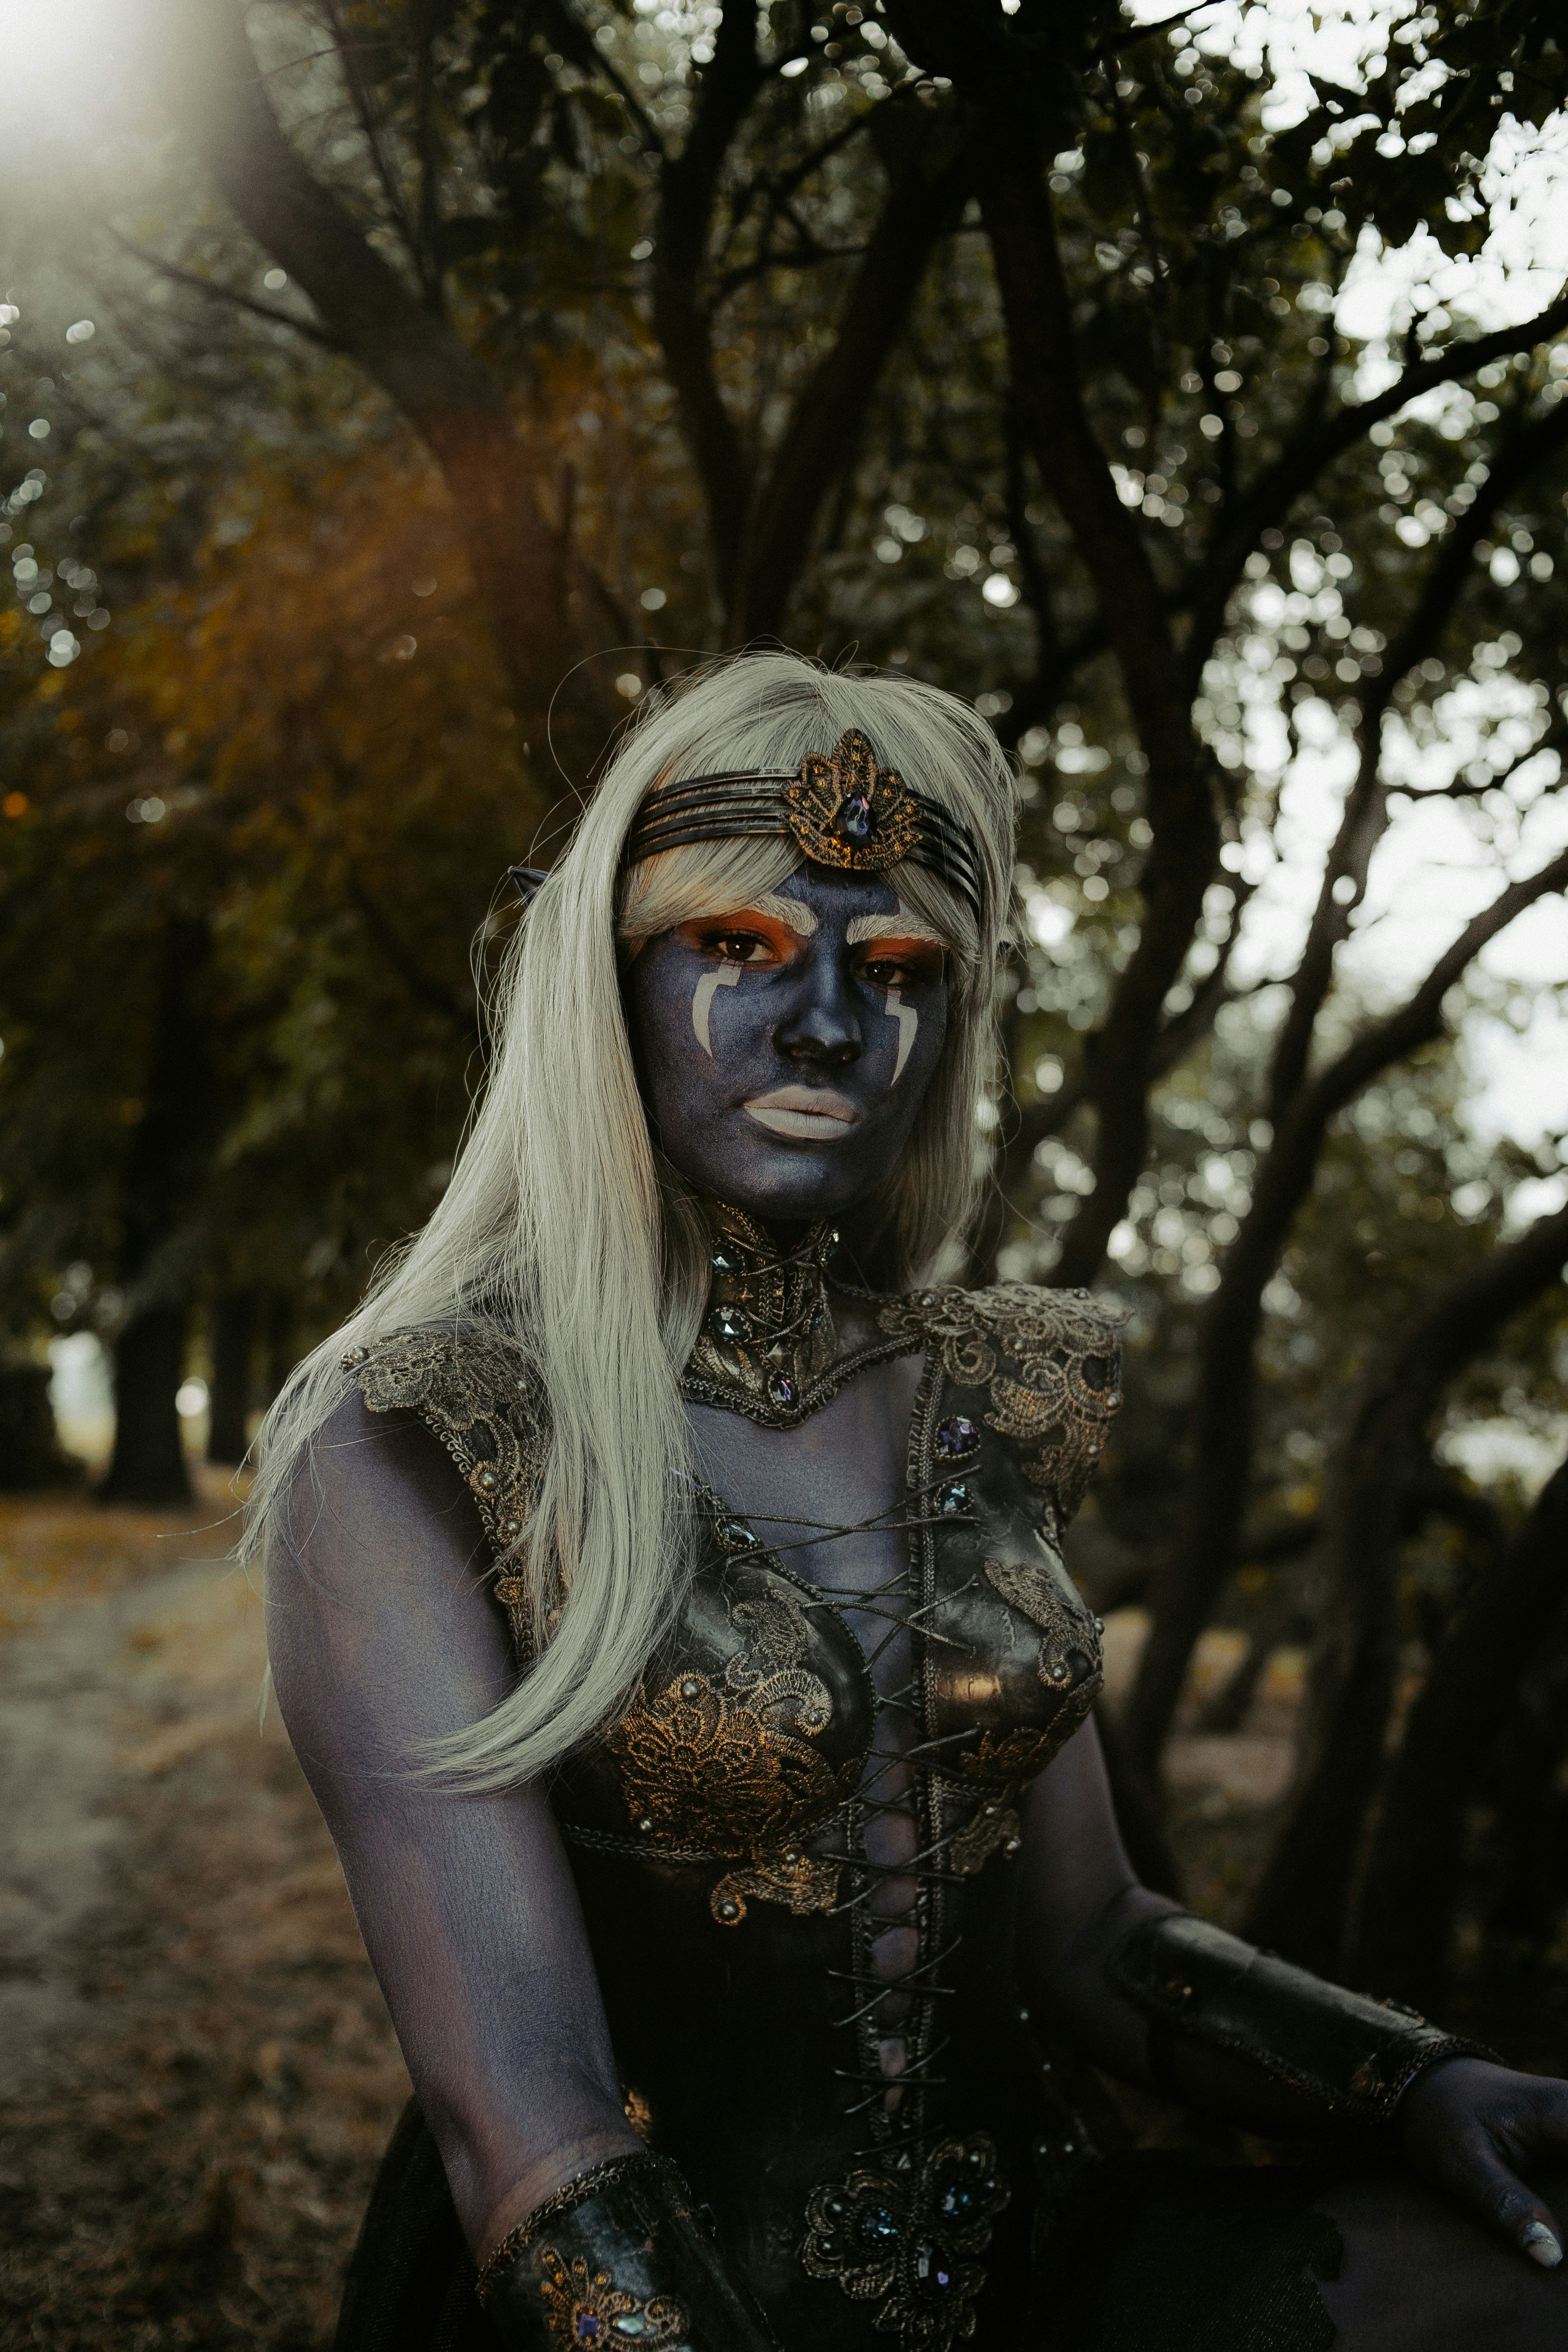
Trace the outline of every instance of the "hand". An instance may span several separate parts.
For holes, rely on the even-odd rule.
[[[1418,2075],[1399,2101],[1395,2115],[1407,2157],[1422,2176],[1479,2212],[1526,2255],[1546,2268],[1563,2262],[1563,2225],[1518,2175],[1549,2162],[1568,2163],[1568,2082],[1515,2072],[1478,2059],[1457,2056],[1439,2061]]]

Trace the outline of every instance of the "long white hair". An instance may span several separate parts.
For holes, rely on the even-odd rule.
[[[973,845],[983,902],[979,919],[939,877],[908,860],[887,874],[902,905],[938,929],[951,949],[948,1035],[916,1126],[889,1179],[845,1234],[871,1280],[892,1288],[920,1281],[966,1223],[973,1202],[976,1110],[990,1067],[994,960],[1010,908],[1016,789],[1009,766],[987,727],[959,699],[913,678],[845,675],[782,650],[717,662],[668,693],[648,696],[573,836],[510,943],[493,990],[493,1064],[444,1199],[423,1229],[384,1262],[357,1313],[300,1364],[262,1426],[245,1548],[255,1549],[345,1388],[344,1351],[415,1326],[500,1328],[520,1345],[540,1378],[552,1416],[546,1466],[531,1515],[514,1549],[541,1617],[545,1594],[566,1595],[533,1665],[488,1718],[439,1745],[431,1766],[449,1785],[474,1790],[514,1785],[542,1771],[621,1712],[683,1593],[690,1549],[682,1502],[691,1448],[679,1387],[708,1297],[707,1238],[694,1196],[656,1150],[638,1091],[622,1002],[622,971],[641,941],[695,916],[734,912],[778,885],[803,862],[789,838],[736,839],[668,851],[622,874],[623,847],[636,811],[656,781],[730,770],[788,772],[856,727],[907,783],[950,812]]]

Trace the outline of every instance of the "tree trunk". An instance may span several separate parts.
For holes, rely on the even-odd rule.
[[[1405,1002],[1366,1025],[1335,1058],[1305,1080],[1277,1125],[1273,1141],[1259,1169],[1254,1196],[1202,1320],[1189,1462],[1177,1539],[1155,1582],[1152,1628],[1123,1721],[1130,1767],[1152,1791],[1194,1648],[1238,1558],[1238,1543],[1249,1496],[1262,1298],[1299,1211],[1312,1191],[1330,1122],[1381,1072],[1443,1033],[1443,999],[1483,947],[1529,906],[1568,885],[1568,852],[1529,877],[1510,884],[1463,929]],[[1430,1368],[1417,1360],[1414,1376],[1419,1381]]]
[[[266,1402],[269,1405],[281,1391],[298,1359],[295,1339],[295,1314],[293,1297],[285,1291],[273,1292],[268,1300],[266,1325]]]
[[[1456,1614],[1413,1708],[1370,1850],[1354,1953],[1357,1980],[1421,2004],[1430,2003],[1443,1990],[1465,1805],[1513,1707],[1519,1686],[1563,1610],[1564,1569],[1568,1564],[1568,1466],[1565,1462],[1550,1481],[1496,1573],[1484,1579]]]
[[[257,1302],[254,1291],[222,1292],[214,1303],[211,1320],[211,1379],[207,1459],[215,1464],[237,1465],[244,1459],[248,1444],[247,1423],[252,1391],[252,1370],[257,1333]]]
[[[174,1399],[184,1375],[187,1309],[182,1301],[152,1306],[129,1321],[113,1349],[116,1424],[114,1449],[108,1474],[97,1492],[102,1503],[158,1507],[188,1502],[193,1496]]]
[[[1474,1269],[1443,1286],[1374,1351],[1353,1392],[1344,1435],[1331,1458],[1324,1483],[1319,1553],[1322,1612],[1295,1780],[1285,1823],[1254,1900],[1247,1932],[1305,1965],[1332,1969],[1340,1964],[1345,1916],[1365,1819],[1381,1777],[1398,1647],[1397,1570],[1408,1485],[1425,1454],[1424,1430],[1446,1387],[1507,1319],[1555,1278],[1568,1252],[1567,1207],[1547,1217]]]
[[[115,1346],[116,1438],[110,1471],[99,1492],[102,1501],[157,1505],[188,1499],[191,1493],[174,1399],[184,1373],[184,1348],[195,1249],[195,1223],[206,1185],[216,1108],[204,1000],[211,937],[206,922],[175,914],[165,920],[140,1118],[122,1179],[119,1278],[127,1301],[126,1319]]]
[[[572,609],[573,557],[563,528],[542,509],[537,476],[499,380],[373,247],[331,192],[314,177],[276,121],[260,70],[232,0],[170,0],[168,18],[189,64],[186,126],[200,144],[222,195],[248,232],[277,258],[314,304],[332,341],[382,389],[428,447],[445,478],[499,657],[550,809],[538,840],[518,844],[536,858],[558,854],[565,828],[580,811],[620,709],[605,678],[589,663]]]

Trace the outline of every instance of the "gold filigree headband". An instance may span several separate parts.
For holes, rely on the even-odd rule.
[[[831,755],[807,754],[796,773],[742,772],[710,774],[661,784],[652,791],[638,811],[626,843],[626,862],[632,865],[668,848],[737,835],[788,835],[811,863],[851,873],[879,873],[907,858],[923,866],[962,894],[980,920],[984,910],[978,861],[963,832],[942,807],[907,787],[896,771],[879,768],[872,747],[862,732],[847,730]]]

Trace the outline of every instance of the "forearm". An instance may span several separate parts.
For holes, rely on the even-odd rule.
[[[1026,1817],[1024,1872],[1019,1914],[1018,1966],[1024,1996],[1039,2015],[1062,2019],[1089,2057],[1107,2072],[1249,2130],[1289,2137],[1390,2122],[1405,2085],[1440,2056],[1467,2047],[1405,2013],[1343,1991],[1220,1934],[1139,1884],[1121,1846],[1094,1728],[1087,1724],[1035,1786]]]
[[[477,2139],[456,2158],[442,2149],[449,2181],[467,2165],[470,2168],[475,2189],[468,2203],[472,2213],[481,2210],[487,2188],[502,2171],[512,2170],[515,2177],[489,2207],[479,2226],[468,2231],[477,2260],[482,2266],[507,2236],[572,2182],[607,2161],[641,2153],[641,2142],[618,2105],[582,2101],[570,2123],[562,2121],[559,2109],[543,2108],[536,2149],[524,2152],[520,2169],[515,2150],[510,2162],[486,2164]]]
[[[1405,2090],[1431,2066],[1475,2046],[1445,2035],[1411,2013],[1350,1993],[1229,1937],[1133,1882],[1119,1892],[1072,1941],[1036,1962],[1029,1995],[1046,2011],[1067,2020],[1089,2059],[1119,2078],[1161,2091],[1185,2105],[1255,2133],[1297,2138],[1392,2126]]]

